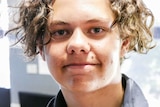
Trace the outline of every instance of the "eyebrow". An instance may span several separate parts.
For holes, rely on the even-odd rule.
[[[53,21],[48,25],[50,26],[63,25],[71,25],[68,23],[63,21],[57,20]]]
[[[85,21],[84,24],[95,23],[102,23],[113,26],[115,24],[114,21],[114,19],[112,22],[107,19],[99,18],[101,19],[96,18],[94,19],[90,19]],[[59,26],[63,25],[68,26],[71,24],[69,23],[64,21],[58,20],[53,20],[55,21],[50,21],[52,22],[48,25],[52,27],[53,26]]]
[[[106,20],[108,19],[93,19],[89,20],[85,23],[98,23],[99,22],[104,23],[108,23],[110,22]]]

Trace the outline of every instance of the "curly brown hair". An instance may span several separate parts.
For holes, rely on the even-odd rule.
[[[154,17],[152,13],[145,5],[142,0],[110,0],[111,5],[111,9],[112,9],[116,16],[116,24],[117,24],[120,31],[121,37],[123,39],[129,38],[130,42],[129,51],[134,51],[140,53],[145,53],[149,51],[153,46],[152,44],[153,38],[153,36],[151,32],[151,28],[154,22]],[[20,42],[24,45],[24,53],[30,58],[36,58],[34,57],[38,54],[37,45],[39,44],[44,45],[47,43],[43,43],[43,38],[46,31],[47,33],[47,20],[49,16],[50,11],[54,11],[51,6],[52,6],[55,1],[56,0],[28,0],[22,2],[19,7],[19,19],[17,23],[18,27],[12,29],[7,32],[8,33],[12,31],[16,31],[16,36],[18,39],[17,43]]]

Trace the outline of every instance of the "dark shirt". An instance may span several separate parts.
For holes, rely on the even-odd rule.
[[[141,90],[137,84],[131,79],[126,76],[127,75],[122,74],[122,84],[125,91],[123,105],[122,103],[122,107],[148,107],[148,104]],[[57,95],[57,96],[51,99],[47,106],[48,107],[67,107],[67,105],[63,96],[61,90],[60,90]]]

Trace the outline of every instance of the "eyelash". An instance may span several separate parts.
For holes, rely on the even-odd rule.
[[[66,38],[70,35],[70,31],[65,29],[61,29],[57,30],[50,32],[51,39],[52,37],[54,40],[59,39],[64,39],[64,36]]]
[[[91,28],[89,31],[89,33],[95,34],[100,33],[106,30],[102,29],[104,28],[98,27],[94,27],[96,28]]]
[[[67,32],[69,31],[65,30],[61,29],[63,30],[58,30],[52,33],[53,36],[54,34],[57,35],[63,35],[69,33]]]

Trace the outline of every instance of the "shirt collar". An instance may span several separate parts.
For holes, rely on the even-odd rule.
[[[127,76],[123,74],[122,78],[125,79],[125,83],[123,84],[126,84],[124,96],[124,99],[122,107],[148,107],[148,105],[147,101],[144,96],[140,88],[133,80],[128,78]]]

